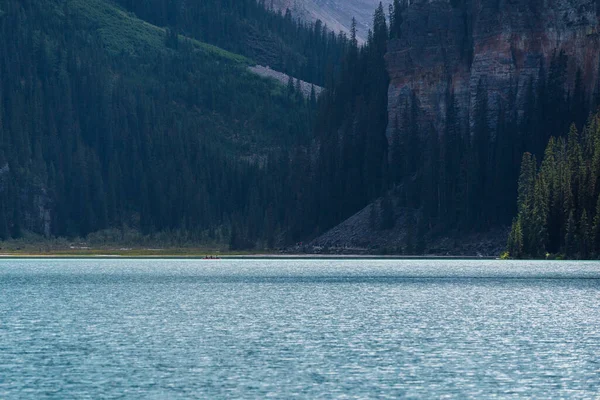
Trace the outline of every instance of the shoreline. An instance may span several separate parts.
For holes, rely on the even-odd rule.
[[[495,260],[500,258],[492,256],[437,256],[433,255],[427,256],[408,256],[386,255],[343,255],[301,254],[288,254],[284,255],[268,254],[226,255],[212,255],[213,258],[207,258],[212,254],[195,254],[183,255],[179,254],[138,255],[116,254],[76,254],[70,253],[34,254],[28,254],[0,253],[0,260],[23,259],[118,259],[125,260],[129,259],[152,260],[196,260],[209,261],[232,260],[404,260],[408,261],[413,260]]]

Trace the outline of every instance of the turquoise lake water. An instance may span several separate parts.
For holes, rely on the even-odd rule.
[[[598,398],[600,394],[600,262],[557,262],[334,260],[57,260],[0,260],[0,399],[78,399],[119,398],[133,399],[226,398],[427,398]]]

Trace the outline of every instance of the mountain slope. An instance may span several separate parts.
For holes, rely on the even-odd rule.
[[[0,0],[0,37],[0,238],[17,237],[28,231],[57,236],[83,236],[102,229],[131,226],[147,234],[169,231],[189,240],[222,242],[228,240],[234,220],[239,236],[257,239],[275,235],[279,227],[272,216],[278,209],[267,206],[273,198],[285,198],[285,185],[278,186],[277,193],[267,183],[278,179],[276,174],[267,174],[273,159],[284,165],[286,151],[307,140],[314,106],[294,91],[251,73],[247,68],[251,63],[245,58],[149,24],[105,0],[46,0],[40,1]]]
[[[412,237],[394,224],[401,223],[406,209],[415,214],[415,223],[423,228],[421,236],[436,240],[441,237],[500,232],[508,227],[516,212],[515,196],[522,153],[531,152],[541,158],[550,136],[563,136],[572,122],[580,131],[590,111],[598,107],[600,100],[598,69],[600,55],[599,14],[595,0],[554,0],[542,2],[481,0],[418,0],[401,3],[391,26],[385,26],[385,10],[378,10],[374,32],[380,32],[365,48],[351,52],[346,62],[342,79],[326,99],[326,110],[317,118],[321,144],[314,191],[320,214],[306,219],[322,229],[315,233],[330,232],[314,243],[339,246],[403,248],[415,248],[405,243],[392,243]],[[381,48],[385,54],[385,74],[379,74]],[[491,248],[500,249],[506,238],[493,234],[499,238]],[[381,197],[386,200],[381,206],[374,200]],[[388,114],[382,117],[377,114],[382,109]],[[382,145],[380,135],[388,136]],[[384,90],[385,100],[378,99]]]
[[[220,0],[189,1],[185,0],[146,0],[142,1],[116,0],[119,4],[140,18],[155,25],[169,28],[179,33],[251,58],[257,63],[321,86],[330,78],[329,71],[334,70],[339,65],[345,42],[333,33],[324,31],[321,25],[312,25],[301,22],[288,15],[284,17],[267,9],[255,0],[224,1]]]
[[[372,25],[373,19],[373,14],[381,0],[272,0],[272,6],[276,9],[283,11],[290,9],[294,15],[300,18],[311,21],[321,20],[325,24],[332,30],[349,33],[351,24],[352,18],[356,18],[357,22],[357,35],[360,41],[365,41],[367,38],[367,34]],[[390,1],[383,1],[386,8]]]

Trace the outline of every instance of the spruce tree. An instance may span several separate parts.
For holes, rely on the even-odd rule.
[[[523,258],[524,254],[523,236],[521,218],[516,218],[512,225],[510,233],[508,238],[507,249],[510,257],[515,259],[519,259]]]
[[[406,228],[406,232],[404,238],[404,254],[409,255],[415,255],[415,224],[414,217],[409,217],[411,218],[407,218]]]
[[[287,89],[287,93],[290,98],[293,97],[296,90],[296,88],[294,82],[294,78],[291,76],[288,77]]]
[[[543,176],[539,176],[536,181],[534,189],[533,202],[533,208],[531,216],[531,223],[528,253],[534,257],[538,257],[542,256],[546,253],[548,237],[547,229],[548,209],[548,186]]]
[[[584,259],[589,259],[592,249],[592,232],[588,217],[587,211],[584,209],[582,212],[579,225],[579,258]]]
[[[407,0],[394,0],[392,4],[390,5],[391,9],[390,16],[390,38],[395,39],[401,38],[402,34],[402,29],[403,17],[402,15],[405,10],[407,6]]]
[[[564,243],[564,251],[567,257],[572,258],[576,257],[579,247],[578,227],[577,226],[573,210],[571,210],[567,221],[566,227],[566,231]]]
[[[595,215],[593,223],[592,230],[593,250],[596,256],[600,256],[600,196],[598,196],[595,209]]]
[[[1,199],[2,203],[1,202],[0,205],[0,241],[2,241],[6,240],[10,238],[10,234],[7,216],[6,215],[5,206],[3,203],[6,199]]]

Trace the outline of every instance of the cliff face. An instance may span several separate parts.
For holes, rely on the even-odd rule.
[[[414,92],[426,117],[438,130],[443,127],[448,92],[454,92],[460,111],[467,121],[474,103],[478,82],[485,82],[489,92],[490,108],[494,116],[500,100],[507,100],[511,91],[516,95],[517,107],[521,107],[527,85],[531,79],[537,79],[541,65],[548,66],[555,51],[564,50],[569,57],[568,76],[572,86],[577,68],[581,67],[587,88],[594,87],[597,79],[600,50],[599,27],[596,0],[414,0],[405,13],[402,28],[402,38],[389,42],[387,62],[391,80],[389,91],[389,120],[401,119],[403,108]]]

